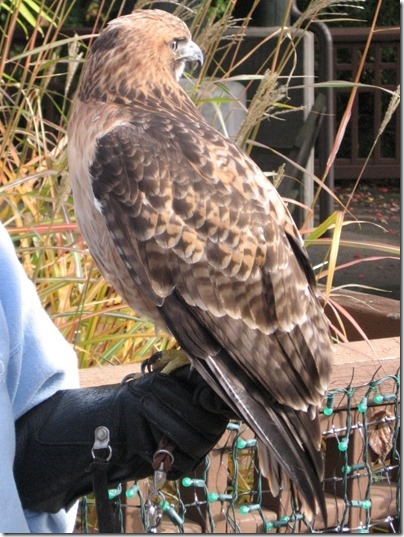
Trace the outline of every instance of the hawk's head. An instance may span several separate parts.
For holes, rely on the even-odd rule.
[[[161,10],[138,10],[129,15],[120,17],[110,22],[94,43],[89,57],[86,80],[92,83],[83,84],[80,93],[81,98],[86,100],[91,96],[105,101],[99,93],[101,88],[106,89],[105,94],[127,96],[135,82],[137,86],[160,85],[169,78],[179,80],[187,63],[203,63],[203,55],[198,45],[192,41],[190,32],[186,24],[176,17],[169,13]],[[115,87],[118,81],[120,87]],[[98,95],[93,95],[96,90]]]

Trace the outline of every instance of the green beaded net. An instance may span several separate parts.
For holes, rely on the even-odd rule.
[[[241,422],[231,422],[222,440],[206,459],[202,468],[194,475],[187,476],[180,481],[168,483],[164,488],[163,517],[159,531],[173,533],[298,533],[324,532],[375,533],[400,533],[400,493],[399,376],[383,377],[360,386],[331,390],[325,399],[321,418],[323,437],[322,447],[325,464],[325,477],[324,484],[329,525],[325,528],[320,516],[314,519],[300,510],[299,502],[286,484],[278,497],[273,497],[266,480],[261,476],[257,463],[257,442],[248,427]],[[145,503],[152,480],[143,480],[136,483],[131,482],[109,491],[122,533],[144,533]],[[96,532],[96,517],[92,497],[82,498],[76,532]]]

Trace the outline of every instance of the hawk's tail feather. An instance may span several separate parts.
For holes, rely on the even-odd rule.
[[[275,498],[279,495],[282,484],[282,476],[281,469],[277,461],[270,457],[270,453],[267,447],[263,442],[259,441],[258,444],[258,456],[260,469],[262,474],[267,478],[271,492]]]
[[[316,420],[312,421],[306,412],[298,411],[269,399],[268,391],[232,358],[221,345],[204,327],[176,293],[172,293],[159,308],[160,313],[167,325],[188,355],[192,363],[211,388],[215,390],[235,413],[247,423],[268,450],[268,460],[275,460],[293,483],[310,510],[316,514],[318,505],[323,519],[326,524],[326,512],[324,494],[321,483],[322,477],[322,462],[317,429]]]
[[[271,491],[274,497],[276,497],[280,494],[281,490],[288,490],[295,499],[298,498],[301,512],[310,515],[312,511],[307,503],[287,474],[282,469],[276,460],[272,457],[268,448],[260,441],[258,441],[258,453],[259,463],[262,475],[266,477]]]
[[[322,467],[321,452],[316,450],[310,437],[310,432],[304,430],[303,425],[296,415],[304,412],[279,405],[267,404],[261,399],[257,385],[243,372],[235,366],[234,361],[230,366],[228,354],[224,350],[218,355],[207,358],[205,363],[210,371],[201,362],[194,364],[212,387],[216,388],[221,397],[225,391],[225,400],[234,411],[241,416],[253,430],[267,451],[264,456],[261,448],[261,461],[265,464],[261,468],[265,477],[269,477],[270,487],[274,486],[274,496],[279,489],[279,473],[277,469],[277,464],[284,471],[297,488],[298,492],[311,511],[315,514],[318,506],[325,524],[327,519],[324,495],[321,483],[322,475]]]

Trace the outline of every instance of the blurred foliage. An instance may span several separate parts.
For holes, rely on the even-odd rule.
[[[329,11],[335,15],[340,15],[340,19],[346,14],[350,18],[355,20],[340,20],[336,16],[333,21],[328,24],[334,27],[368,27],[371,23],[379,0],[352,0],[350,8],[345,5],[339,5],[339,2],[336,2],[336,6],[330,6]],[[391,26],[400,27],[400,2],[392,0],[383,0],[377,22],[377,26]],[[309,5],[311,0],[297,0],[298,7],[303,11]]]

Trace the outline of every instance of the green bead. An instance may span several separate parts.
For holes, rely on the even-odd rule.
[[[114,488],[108,489],[108,496],[110,500],[111,500],[120,495],[122,491],[122,486],[120,483],[117,488]]]
[[[290,521],[290,517],[285,515],[286,516],[282,516],[280,519],[281,522],[284,523],[288,523]]]
[[[125,493],[127,498],[133,498],[137,493],[139,489],[140,488],[136,485],[135,485],[131,487]]]
[[[231,431],[235,431],[240,429],[240,424],[238,423],[229,422],[226,428],[226,429]]]
[[[333,408],[327,407],[326,406],[323,410],[323,414],[327,416],[331,416],[333,413]]]
[[[338,450],[343,452],[347,450],[348,448],[348,440],[349,439],[345,438],[341,440],[338,445]]]
[[[255,446],[257,442],[256,439],[245,440],[241,438],[240,437],[237,441],[237,448],[239,449],[250,448]]]
[[[273,522],[266,522],[266,531],[270,531],[274,529],[274,526]]]
[[[206,484],[204,480],[202,479],[193,479],[189,477],[184,477],[182,481],[182,485],[185,487],[192,487],[190,486],[199,487],[205,487]]]
[[[353,507],[357,507],[362,508],[366,510],[370,509],[372,505],[371,500],[362,500],[364,501],[358,500],[351,500],[350,504],[352,508]]]
[[[219,495],[216,493],[213,492],[208,494],[208,501],[212,502],[216,502],[219,498]]]
[[[249,506],[245,505],[244,505],[239,508],[239,512],[244,515],[248,514],[250,510]]]
[[[108,492],[108,497],[111,501],[113,499],[120,494],[120,493],[119,489],[109,489]]]
[[[368,398],[364,397],[361,402],[358,406],[358,410],[360,413],[364,413],[366,412],[368,407],[367,406],[367,399]]]
[[[168,511],[166,510],[170,508],[170,506],[169,501],[165,500],[160,502],[160,506],[163,511]]]
[[[376,394],[373,399],[376,404],[379,404],[383,402],[384,400],[384,399],[383,395],[379,394]]]

